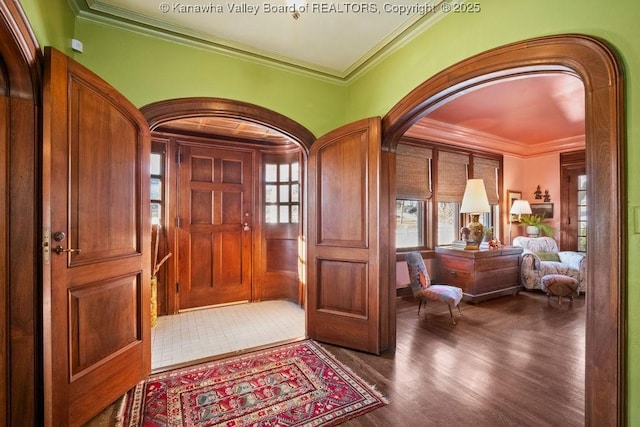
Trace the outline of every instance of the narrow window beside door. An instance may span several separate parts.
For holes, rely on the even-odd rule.
[[[300,192],[299,191],[299,162],[292,162],[290,163],[281,163],[277,164],[269,163],[265,164],[265,222],[273,224],[280,223],[299,223]]]
[[[578,245],[577,250],[580,252],[586,252],[587,242],[587,175],[579,175],[578,178],[577,199],[578,217],[578,225],[577,229],[578,233]]]
[[[161,151],[157,152],[155,150],[151,153],[150,176],[150,188],[151,210],[151,220],[152,224],[161,224],[163,208],[163,185],[164,175],[163,171],[164,157]]]

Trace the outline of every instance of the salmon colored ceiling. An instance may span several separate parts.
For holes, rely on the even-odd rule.
[[[585,100],[584,87],[580,79],[570,74],[557,72],[499,80],[457,96],[435,110],[413,126],[405,135],[411,137],[455,144],[525,157],[584,148],[585,123]]]

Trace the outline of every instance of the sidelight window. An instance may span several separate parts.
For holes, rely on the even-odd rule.
[[[164,169],[164,147],[156,146],[156,144],[152,144],[154,145],[150,160],[150,188],[151,210],[151,220],[152,224],[160,224],[162,219],[163,207]]]
[[[587,248],[587,175],[578,175],[577,202],[578,214],[577,219],[578,225],[577,229],[578,235],[578,244],[577,251],[582,252],[586,252]]]
[[[299,162],[291,162],[289,163],[267,163],[265,166],[265,183],[264,187],[265,191],[264,197],[265,203],[265,223],[271,224],[284,223],[299,223],[300,219],[300,191]]]

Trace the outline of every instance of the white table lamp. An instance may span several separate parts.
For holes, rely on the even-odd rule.
[[[466,226],[469,230],[469,236],[467,239],[467,249],[473,248],[478,249],[479,245],[483,238],[483,226],[479,221],[479,215],[483,213],[490,212],[490,207],[483,179],[468,179],[460,208],[460,212],[470,214],[471,218],[471,222]]]
[[[518,215],[517,222],[520,222],[522,214],[532,214],[532,211],[528,201],[524,200],[515,200],[513,203],[509,212],[509,245],[511,245],[512,240],[511,236],[512,232],[512,228],[513,216]]]

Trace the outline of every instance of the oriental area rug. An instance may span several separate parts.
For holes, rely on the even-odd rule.
[[[177,370],[154,374],[131,390],[125,398],[118,418],[119,426],[333,426],[387,404],[386,399],[356,376],[316,343],[310,340],[298,342]]]

